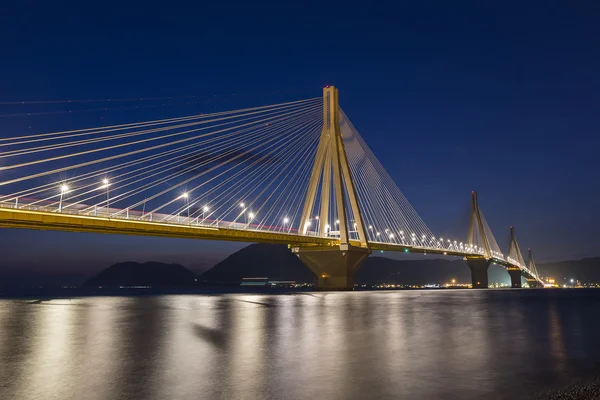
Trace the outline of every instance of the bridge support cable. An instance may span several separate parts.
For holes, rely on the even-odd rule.
[[[207,123],[214,121],[215,117],[238,115],[244,114],[249,115],[249,113],[293,107],[304,104],[320,102],[321,98],[312,98],[309,99],[271,105],[228,111],[212,113],[158,120],[108,126],[56,132],[5,138],[0,138],[0,143],[4,148],[9,147],[32,143],[68,139],[74,137],[97,135],[109,132],[124,131],[152,126],[157,126],[164,125],[173,127],[175,123],[197,120]]]
[[[33,175],[0,182],[0,186],[14,183],[29,179],[63,172],[73,168],[78,168],[133,155],[177,145],[199,139],[234,130],[243,127],[251,126],[255,124],[267,124],[273,120],[281,116],[273,113],[268,113],[266,117],[257,121],[256,116],[239,120],[237,125],[234,125],[235,121],[228,122],[229,127],[224,128],[207,132],[200,135],[194,134],[200,131],[210,130],[209,126],[180,132],[170,133],[160,136],[143,139],[133,142],[125,142],[99,148],[94,148],[75,153],[69,153],[58,155],[45,159],[39,159],[35,158],[26,162],[0,167],[0,171],[9,170],[26,167],[30,167],[37,164],[55,162],[70,158],[87,156],[88,158],[93,157],[93,153],[114,150],[118,148],[127,147],[138,145],[136,150],[131,151],[74,165],[68,164],[70,166],[47,171]],[[146,143],[158,140],[164,142],[153,146],[145,146]],[[184,135],[183,138],[174,141],[170,140],[165,140]],[[291,115],[295,111],[290,111],[282,115]],[[221,123],[217,125],[213,127],[222,127]],[[245,122],[240,125],[239,122]]]
[[[78,133],[31,135],[3,145],[35,143],[36,147],[26,148],[7,154],[4,160],[15,159],[16,163],[3,163],[4,175],[14,173],[0,184],[6,188],[17,188],[12,194],[2,196],[0,207],[17,208],[114,218],[139,219],[155,222],[225,225],[235,229],[259,229],[267,231],[291,233],[291,216],[298,215],[301,204],[301,196],[310,165],[306,160],[316,146],[322,124],[320,116],[322,108],[321,98],[264,107],[248,112],[244,110],[228,112],[226,117],[212,118],[201,116],[202,128],[189,130],[189,124],[164,125],[160,130],[131,130],[114,135],[114,129],[147,127],[150,123],[122,125],[116,128],[82,130]],[[66,141],[79,134],[92,135],[104,131],[112,133],[87,140]],[[13,172],[25,166],[27,176]],[[52,145],[38,145],[45,140],[55,140]],[[160,124],[181,120],[161,120]],[[50,156],[40,159],[39,155],[46,153]],[[239,205],[244,202],[248,205],[241,210]],[[68,153],[76,147],[77,153]]]
[[[285,139],[292,132],[293,126],[291,127],[287,124],[275,126],[275,129],[261,129],[257,135],[253,135],[245,139],[240,138],[231,142],[227,142],[225,147],[220,147],[218,151],[211,151],[199,158],[196,158],[194,165],[189,169],[183,171],[178,175],[183,175],[182,179],[178,180],[172,185],[146,199],[146,201],[155,199],[175,189],[190,185],[192,185],[187,191],[193,191],[214,180],[224,175],[238,166],[240,162],[244,160],[249,161],[248,158],[253,152],[267,144],[274,145]],[[152,210],[152,212],[157,212],[175,201],[172,197],[171,199]],[[210,180],[206,178],[200,181],[195,187],[192,183],[200,178],[210,176]],[[212,176],[216,171],[220,171],[219,175]],[[139,207],[139,202],[132,205],[134,207]],[[198,173],[193,174],[194,170]]]
[[[527,264],[527,270],[528,274],[526,275],[526,279],[530,287],[535,288],[540,288],[544,287],[544,282],[539,275],[537,269],[535,261],[533,257],[531,249],[528,249],[528,256],[529,256]]]
[[[262,128],[258,131],[253,127],[222,135],[217,138],[209,139],[195,145],[198,149],[192,151],[188,150],[182,154],[168,157],[161,161],[156,161],[138,169],[118,175],[113,174],[120,166],[107,172],[111,177],[111,185],[117,185],[121,189],[119,194],[112,200],[123,200],[135,194],[140,190],[158,186],[163,183],[185,175],[196,169],[231,155],[231,145],[240,146],[246,143],[255,143],[260,141],[259,134],[266,137],[282,124],[274,123],[267,129]],[[103,195],[97,191],[97,182],[79,186],[80,191],[77,195],[71,196],[70,206],[91,201],[95,197]],[[135,185],[144,181],[150,182],[141,187]],[[122,191],[128,186],[134,188],[128,191]],[[199,161],[189,166],[189,162],[195,160]],[[282,121],[286,124],[290,124],[287,118]],[[83,198],[82,196],[91,194],[91,197]],[[80,200],[74,201],[79,196]],[[165,175],[172,171],[171,175]],[[85,192],[81,191],[87,188]]]
[[[467,246],[474,249],[474,252],[482,255],[487,259],[495,258],[504,261],[504,256],[479,206],[477,194],[476,192],[472,192],[471,201],[472,199],[472,207],[468,234],[467,239]]]
[[[374,242],[385,242],[415,246],[435,248],[443,247],[440,240],[436,238],[388,174],[346,115],[342,112],[340,125],[344,142],[348,153],[349,166],[355,182],[357,196],[367,229],[366,233],[369,241]]]
[[[514,265],[521,268],[525,268],[526,264],[523,257],[519,246],[516,239],[513,225],[510,228],[510,242],[508,255],[506,259],[508,261]]]
[[[143,174],[137,172],[150,169],[155,170],[159,169],[165,172],[160,165],[177,165],[182,162],[192,159],[210,151],[217,152],[219,147],[232,141],[243,140],[247,137],[252,135],[258,130],[263,129],[263,125],[255,125],[242,129],[232,130],[227,133],[223,133],[214,137],[196,141],[189,144],[162,151],[152,155],[139,158],[119,164],[104,168],[99,169],[95,172],[85,173],[69,179],[69,184],[76,184],[79,189],[88,188],[93,191],[97,185],[97,181],[109,176],[111,177],[111,181],[119,180],[126,176],[133,177],[138,176]],[[34,190],[17,192],[12,195],[21,197],[32,196],[45,191],[49,188],[55,188],[55,183],[41,184]],[[291,118],[284,116],[271,122],[271,130],[283,123],[287,124]],[[122,174],[115,175],[118,170],[125,170]],[[3,201],[11,201],[11,199],[6,199]],[[133,166],[139,166],[134,169]]]

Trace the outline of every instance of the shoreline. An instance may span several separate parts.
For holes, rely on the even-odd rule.
[[[549,390],[529,398],[529,400],[553,400],[557,399],[564,400],[600,400],[600,376],[597,375],[591,378],[580,380],[562,388],[552,389]]]

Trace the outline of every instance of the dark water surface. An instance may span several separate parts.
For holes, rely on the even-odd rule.
[[[0,300],[0,399],[397,399],[519,399],[600,371],[600,291],[574,290],[439,290],[428,291],[313,293],[282,295],[187,295],[140,297],[95,297],[48,301]]]

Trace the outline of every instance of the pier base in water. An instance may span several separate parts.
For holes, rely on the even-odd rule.
[[[466,259],[465,261],[471,270],[472,284],[472,288],[488,288],[488,269],[491,264],[491,261],[483,259]]]
[[[307,267],[312,271],[316,278],[316,283],[315,288],[318,290],[352,290],[354,287],[354,275],[371,252],[369,249],[344,245],[336,247],[293,248],[292,250]]]
[[[509,273],[511,280],[511,287],[514,288],[521,288],[522,286],[522,282],[521,278],[522,274],[520,269],[510,269],[506,271]]]

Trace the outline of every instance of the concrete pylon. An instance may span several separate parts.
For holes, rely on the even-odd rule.
[[[522,271],[521,267],[525,266],[525,262],[522,256],[518,243],[517,243],[514,231],[514,227],[510,225],[510,236],[509,257],[515,261],[517,265],[512,265],[507,267],[507,272],[509,273],[511,280],[511,288],[522,288],[522,283],[521,277],[522,275]]]
[[[472,288],[488,288],[488,269],[492,262],[488,259],[482,258],[464,258],[467,264],[471,270],[472,284]]]
[[[528,262],[528,269],[535,275],[531,277],[526,277],[526,279],[528,283],[531,288],[544,288],[543,284],[540,280],[535,262],[532,253],[531,249],[529,247],[528,252],[529,259]]]
[[[471,195],[472,205],[469,229],[467,243],[474,244],[475,240],[476,232],[478,232],[481,240],[484,254],[471,257],[465,257],[465,261],[471,270],[472,284],[472,288],[488,288],[488,269],[492,262],[491,259],[491,249],[484,226],[478,203],[477,193],[474,190]]]
[[[323,103],[324,117],[323,126],[311,175],[300,221],[299,232],[304,235],[314,234],[320,237],[327,237],[331,234],[327,230],[327,226],[334,226],[333,221],[329,221],[330,200],[332,191],[337,213],[340,247],[297,247],[291,249],[315,275],[317,290],[350,290],[354,287],[353,280],[354,274],[371,252],[368,244],[363,221],[339,125],[339,113],[338,90],[332,86],[328,86],[323,89]],[[351,246],[350,241],[346,205],[347,201],[349,203],[358,235],[359,246]],[[312,232],[310,228],[312,224],[311,217],[320,186],[320,203],[318,231]]]
[[[508,274],[509,273],[511,280],[511,287],[514,288],[522,288],[522,274],[520,269],[507,269]]]
[[[372,251],[368,250],[370,249],[350,246],[345,249],[341,248],[294,248],[292,250],[299,258],[311,271],[315,276],[317,290],[352,290],[354,286],[353,276]]]

